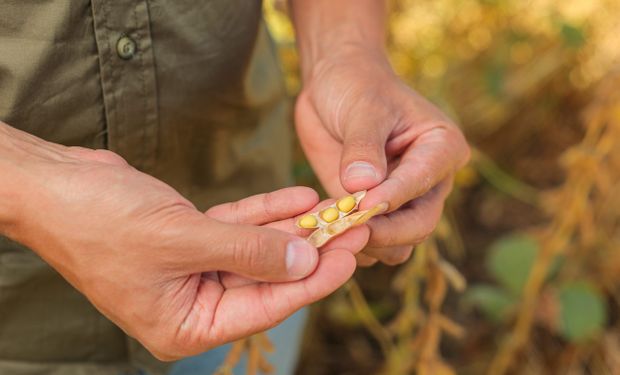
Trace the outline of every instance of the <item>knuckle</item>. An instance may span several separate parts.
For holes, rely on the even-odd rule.
[[[413,190],[410,195],[410,198],[416,198],[422,195],[433,188],[434,184],[434,176],[437,172],[437,166],[435,165],[435,161],[424,161],[419,163],[419,172],[420,178],[418,184],[412,186]]]
[[[268,303],[277,299],[275,295],[272,287],[268,284],[261,284],[259,291],[262,298],[260,300],[264,302],[260,306],[263,314],[268,322],[271,322],[271,324],[275,325],[283,320],[285,318],[280,316],[277,312],[274,303]],[[290,303],[290,298],[283,298],[282,301],[285,307],[285,310],[290,311],[291,304]]]
[[[229,203],[229,214],[228,221],[232,222],[233,223],[239,223],[240,221],[240,213],[242,212],[242,208],[240,203],[238,202],[240,201],[234,201]]]
[[[367,138],[359,136],[351,136],[347,141],[348,146],[359,149],[364,150],[365,150],[378,147],[377,146],[377,141]]]
[[[379,218],[379,220],[371,224],[371,235],[369,241],[368,246],[375,248],[384,248],[400,246],[407,243],[406,240],[406,232],[403,232],[404,227],[396,220],[389,216]]]
[[[455,139],[459,142],[464,142],[465,138],[461,128],[454,124],[450,124],[450,126],[446,126],[447,133],[446,135]]]
[[[458,167],[462,167],[468,163],[471,159],[472,155],[472,151],[470,146],[463,137],[463,141],[464,143],[462,149],[463,149],[461,159],[461,165]]]
[[[92,155],[94,160],[105,163],[109,164],[120,165],[126,165],[127,163],[124,158],[117,154],[109,150],[103,149],[94,149]]]
[[[424,242],[431,237],[434,231],[434,226],[424,226],[417,235],[414,239],[413,244],[418,244]]]
[[[266,250],[266,242],[263,236],[257,233],[249,233],[237,237],[233,244],[233,261],[237,264],[252,269],[260,268],[262,266],[266,263],[266,257],[268,254]]]
[[[276,197],[274,193],[273,192],[270,192],[263,194],[262,205],[263,212],[266,217],[270,217],[274,216],[275,207],[277,203]]]
[[[345,139],[346,147],[356,154],[349,157],[353,157],[356,159],[366,159],[371,160],[375,158],[378,153],[382,150],[383,146],[378,139],[367,138],[360,136],[352,136],[347,139]]]
[[[397,242],[397,237],[393,230],[384,230],[389,228],[387,228],[380,230],[376,230],[373,228],[370,244],[374,247],[387,247],[394,246]]]
[[[420,227],[419,232],[421,238],[426,239],[432,235],[440,218],[441,211],[437,210],[439,212],[428,212],[429,217],[427,219]]]
[[[369,267],[375,265],[378,261],[378,259],[368,256],[364,256],[366,257],[356,257],[357,265],[361,267]]]
[[[410,257],[413,251],[413,247],[400,247],[395,249],[391,249],[387,250],[385,254],[382,258],[382,262],[388,265],[398,265],[406,262]]]
[[[400,175],[395,175],[390,177],[390,178],[395,186],[395,189],[398,191],[407,192],[411,189],[410,184],[406,183]]]
[[[468,143],[461,129],[456,126],[452,126],[448,128],[448,137],[450,140],[451,147],[445,151],[453,152],[456,157],[458,163],[457,167],[461,167],[469,161],[471,157],[471,148]]]

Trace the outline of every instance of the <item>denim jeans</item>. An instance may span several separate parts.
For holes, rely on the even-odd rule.
[[[269,361],[275,368],[275,374],[280,375],[288,375],[294,373],[299,354],[303,332],[308,313],[308,309],[302,309],[293,315],[276,327],[268,331],[268,335],[274,345],[275,349],[273,353],[267,353],[267,357]],[[171,369],[169,375],[205,375],[212,374],[223,362],[232,345],[228,344],[216,348],[200,355],[184,359],[175,363]],[[245,353],[238,365],[234,370],[234,375],[244,375],[246,372],[247,358]]]

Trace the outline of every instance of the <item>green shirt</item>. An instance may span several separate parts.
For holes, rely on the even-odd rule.
[[[256,0],[134,0],[11,0],[0,2],[0,120],[50,141],[93,148],[108,148],[118,153],[134,166],[168,183],[202,209],[219,202],[227,201],[290,184],[289,108],[275,50],[261,17],[261,2]],[[115,374],[132,364],[145,362],[156,364],[140,347],[92,307],[89,302],[32,252],[4,238],[0,238],[0,374],[26,374],[55,371],[59,374]]]

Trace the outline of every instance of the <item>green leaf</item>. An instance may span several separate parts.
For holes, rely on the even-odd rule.
[[[563,336],[572,341],[577,342],[586,340],[594,336],[601,331],[607,320],[606,304],[604,298],[598,290],[590,284],[586,282],[573,282],[575,283],[566,284],[561,287],[559,292],[560,312],[560,329]]]
[[[584,32],[582,28],[565,23],[561,24],[561,34],[563,38],[566,45],[573,48],[577,48],[582,46],[585,41],[585,37]]]
[[[463,298],[463,301],[467,304],[479,308],[485,315],[489,319],[496,322],[501,322],[515,305],[517,300],[516,297],[510,294],[503,289],[494,286],[486,285],[475,285],[467,289]]]
[[[487,90],[493,97],[498,98],[502,96],[504,89],[505,80],[506,72],[506,67],[503,65],[495,64],[487,67],[484,73],[484,77],[486,85]]]
[[[491,246],[487,266],[489,271],[495,278],[498,282],[510,291],[518,295],[520,294],[526,281],[537,254],[538,250],[538,245],[536,241],[528,236],[517,234],[502,238],[497,241]]]

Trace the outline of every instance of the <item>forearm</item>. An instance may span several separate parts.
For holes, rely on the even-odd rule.
[[[312,71],[317,64],[326,57],[338,54],[345,54],[362,50],[366,53],[374,54],[381,60],[385,55],[386,5],[385,0],[290,0],[291,15],[296,30],[297,40],[301,63],[302,75],[305,81],[310,75]]]

